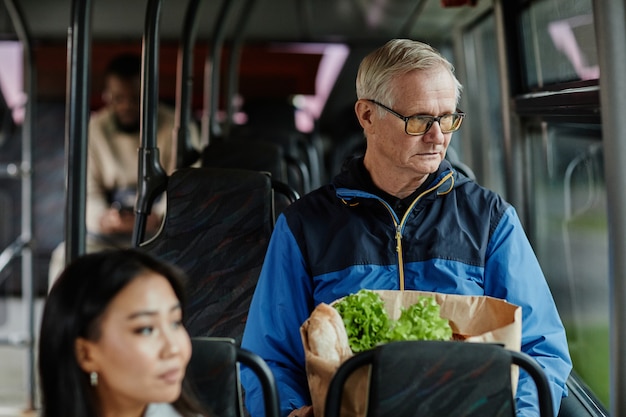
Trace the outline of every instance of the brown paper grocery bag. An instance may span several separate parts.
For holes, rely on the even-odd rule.
[[[432,296],[440,306],[440,316],[449,320],[454,340],[464,340],[468,342],[501,343],[505,348],[518,351],[521,349],[521,307],[496,298],[484,296],[472,296],[416,291],[375,290],[383,300],[390,319],[398,319],[402,308],[415,304],[420,296]],[[327,390],[333,376],[340,364],[349,358],[352,354],[341,354],[338,359],[329,360],[319,356],[311,347],[312,341],[309,337],[312,327],[310,318],[300,328],[305,354],[307,376],[315,417],[323,417]],[[344,391],[342,405],[342,417],[364,417],[366,413],[369,374],[369,368],[364,367],[350,377]],[[517,370],[514,370],[512,377],[514,390],[517,383]],[[327,309],[328,305],[322,304],[315,309]],[[315,338],[319,338],[319,327],[316,326]],[[314,311],[311,317],[315,316],[318,321],[320,316]]]

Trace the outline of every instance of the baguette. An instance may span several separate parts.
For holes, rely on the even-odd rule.
[[[311,353],[336,365],[340,364],[346,359],[352,356],[352,351],[349,345],[347,333],[342,318],[336,309],[326,304],[322,303],[316,307],[308,320],[308,340]]]

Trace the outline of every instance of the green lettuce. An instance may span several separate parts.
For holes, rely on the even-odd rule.
[[[359,352],[370,349],[385,341],[385,336],[389,330],[390,320],[384,307],[384,303],[378,294],[371,291],[363,289],[356,293],[348,295],[334,305],[334,306],[342,317],[347,333],[350,346],[353,352]]]
[[[402,308],[399,320],[391,320],[388,316],[381,298],[378,294],[370,290],[363,289],[354,294],[350,294],[334,304],[334,306],[342,317],[347,333],[350,346],[354,353],[370,349],[380,344],[393,341],[414,340],[450,340],[452,336],[452,330],[448,321],[440,316],[440,307],[432,297],[420,296],[415,304],[407,308]]]
[[[452,337],[452,330],[448,321],[440,316],[440,306],[432,297],[424,296],[420,296],[416,304],[401,310],[401,314],[398,320],[392,323],[391,327],[387,335],[387,341],[418,340],[450,340]]]

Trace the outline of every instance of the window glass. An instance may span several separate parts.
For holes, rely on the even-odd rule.
[[[607,197],[604,176],[600,127],[584,125],[550,124],[531,124],[529,132],[532,202],[530,232],[533,245],[550,286],[566,329],[575,370],[607,407],[609,402],[609,309],[608,238],[606,204]]]
[[[592,10],[592,0],[541,0],[533,2],[522,14],[521,18],[526,81],[528,88],[541,87],[550,83],[595,79],[599,77]]]
[[[497,39],[493,15],[489,15],[463,36],[463,40],[465,79],[461,80],[464,85],[461,107],[467,115],[463,125],[453,138],[452,143],[461,155],[461,159],[471,167],[475,174],[479,183],[505,196],[504,157],[504,139],[502,119],[501,94],[499,80]]]
[[[26,99],[23,89],[23,65],[24,59],[21,43],[14,41],[0,41],[0,69],[0,93],[2,96],[0,106],[1,125],[2,131],[0,131],[0,146],[6,138],[5,129],[11,129],[10,122],[17,124],[22,124],[24,117]],[[4,112],[10,113],[11,121],[8,120],[8,114],[4,114]]]

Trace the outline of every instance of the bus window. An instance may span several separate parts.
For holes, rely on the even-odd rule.
[[[532,3],[521,16],[522,26],[526,82],[529,88],[560,82],[595,79],[599,78],[599,70],[596,58],[595,40],[591,0],[540,0]]]
[[[462,39],[463,45],[465,75],[463,96],[461,106],[468,114],[464,126],[459,132],[458,140],[453,140],[453,146],[460,148],[461,158],[475,171],[478,183],[505,195],[504,174],[504,136],[502,122],[501,92],[499,82],[498,61],[494,17],[490,14],[465,34]]]
[[[603,156],[600,130],[597,126],[542,122],[529,125],[531,192],[531,223],[529,232],[540,262],[544,270],[566,329],[572,358],[575,370],[608,407],[609,398],[609,329],[608,234],[606,205],[607,195],[604,177]]]

